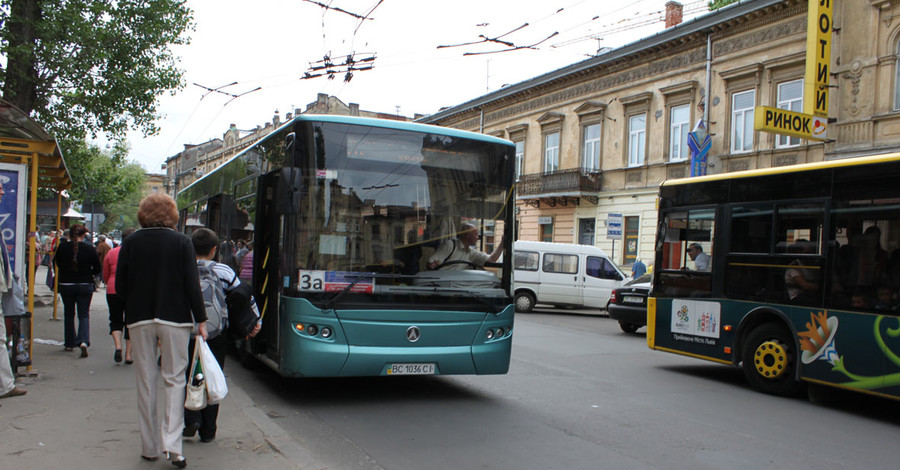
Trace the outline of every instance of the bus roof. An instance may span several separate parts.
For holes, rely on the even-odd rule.
[[[291,122],[305,121],[312,122],[330,122],[355,125],[360,125],[425,133],[431,133],[476,140],[506,145],[513,145],[510,141],[489,135],[446,127],[403,121],[352,116],[333,115],[302,114],[293,118]]]
[[[660,186],[673,186],[732,179],[753,177],[834,168],[900,161],[900,153],[891,153],[869,156],[847,158],[811,163],[733,172],[695,177],[690,177],[664,181]]]
[[[277,132],[295,122],[328,122],[411,131],[416,132],[438,134],[510,146],[514,145],[511,141],[484,134],[439,126],[401,121],[353,116],[318,114],[311,114],[305,115],[301,114],[282,124],[276,129],[225,161],[218,167],[194,181],[186,187],[179,190],[179,194],[187,190],[212,175],[232,161],[238,158],[254,146],[276,135]]]

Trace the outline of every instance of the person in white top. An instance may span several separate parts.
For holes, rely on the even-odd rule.
[[[196,254],[198,265],[209,267],[218,279],[221,287],[226,294],[231,292],[241,285],[241,281],[231,267],[226,264],[215,262],[219,243],[217,235],[212,230],[205,228],[199,228],[192,233],[191,238]],[[203,409],[196,411],[185,409],[184,414],[184,428],[182,432],[182,437],[192,437],[199,432],[200,441],[206,443],[213,441],[216,435],[219,404],[211,404]],[[216,337],[208,340],[207,344],[220,366],[224,371],[225,358],[231,338],[228,331],[224,331]],[[260,331],[262,323],[256,303],[251,296],[250,307],[253,315],[258,319],[254,328],[249,332],[249,336],[253,337]],[[190,339],[188,355],[192,357],[196,339]]]
[[[0,314],[0,338],[4,338],[0,343],[0,398],[6,398],[24,395],[28,392],[23,388],[15,385],[15,377],[10,363],[6,345],[6,331],[4,318]],[[5,243],[0,237],[0,262],[2,262],[2,266],[0,266],[0,292],[2,292],[3,296],[12,295],[11,283],[15,282],[13,278],[9,260],[7,248]],[[0,178],[0,200],[4,194],[3,187],[3,180]]]
[[[701,271],[708,272],[710,269],[710,256],[704,252],[700,244],[696,243],[691,243],[688,248],[688,254],[692,261],[694,261],[696,271]]]
[[[484,253],[474,248],[477,242],[481,238],[476,227],[470,224],[463,224],[457,238],[453,240],[446,240],[429,259],[428,265],[429,269],[456,270],[472,269],[476,267],[482,267],[488,262],[496,262],[499,258],[503,251],[503,242],[499,243],[490,255]]]

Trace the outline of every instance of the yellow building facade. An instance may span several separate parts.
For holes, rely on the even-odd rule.
[[[590,244],[604,248],[620,265],[629,265],[636,259],[653,260],[656,219],[656,193],[662,180],[691,177],[691,159],[687,144],[688,134],[702,124],[712,137],[706,171],[711,174],[781,166],[900,150],[900,0],[836,0],[834,6],[827,142],[778,135],[753,130],[754,110],[757,105],[803,111],[808,2],[804,0],[758,0],[741,2],[669,28],[656,35],[483,96],[439,112],[419,121],[490,134],[511,140],[517,145],[517,239]],[[611,240],[610,225],[623,235]]]

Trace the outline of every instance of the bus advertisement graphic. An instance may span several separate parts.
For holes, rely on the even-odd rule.
[[[671,331],[677,340],[683,340],[711,344],[715,344],[701,338],[720,338],[719,326],[721,322],[720,317],[720,304],[713,302],[707,302],[679,299],[675,299],[672,304]]]

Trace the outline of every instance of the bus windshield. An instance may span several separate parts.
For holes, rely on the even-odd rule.
[[[450,272],[428,270],[428,260],[441,244],[454,240],[467,225],[477,228],[481,237],[474,249],[489,253],[503,241],[494,235],[508,215],[512,190],[508,147],[502,144],[450,136],[330,122],[317,122],[312,127],[306,151],[298,151],[295,163],[301,170],[302,187],[293,229],[284,232],[293,236],[294,269],[298,272],[296,289],[287,289],[285,293],[306,297],[313,301],[371,302],[371,296],[410,297],[459,297],[463,303],[483,303],[495,298],[498,307],[508,300],[509,270],[470,270]]]

